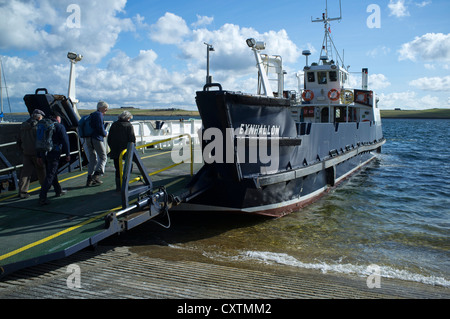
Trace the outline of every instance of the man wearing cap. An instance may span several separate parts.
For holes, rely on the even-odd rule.
[[[40,184],[42,185],[46,175],[44,166],[38,163],[36,150],[35,147],[36,140],[37,124],[46,114],[42,111],[36,108],[29,119],[21,124],[19,137],[18,140],[18,144],[21,148],[23,153],[23,165],[20,176],[19,183],[19,198],[23,199],[29,197],[28,191],[33,173],[35,171]]]

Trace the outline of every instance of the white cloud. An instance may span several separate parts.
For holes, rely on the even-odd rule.
[[[191,24],[192,27],[195,28],[202,26],[209,25],[213,22],[214,18],[212,17],[205,16],[201,16],[197,14],[197,20],[196,22]]]
[[[173,13],[167,12],[163,17],[159,18],[157,22],[151,26],[150,38],[155,41],[164,44],[176,44],[182,42],[185,36],[187,36],[190,32],[190,30],[183,19]]]
[[[423,1],[419,3],[416,3],[416,7],[417,6],[421,8],[429,5],[433,2],[431,0],[429,1]]]
[[[444,92],[450,92],[450,76],[446,76],[444,77],[425,77],[414,80],[409,82],[409,85],[413,86],[417,88],[425,91]]]
[[[436,33],[428,33],[424,35],[419,37],[415,37],[413,41],[403,44],[399,52],[399,60],[407,60],[416,61],[420,58],[421,60],[428,61],[437,61],[446,62],[450,61],[450,34]]]
[[[80,100],[86,100],[90,101],[95,100],[102,99],[107,101],[112,100],[117,103],[143,107],[158,106],[168,106],[172,103],[190,105],[193,103],[195,92],[189,89],[193,86],[185,85],[190,77],[176,72],[171,73],[157,63],[157,54],[152,50],[142,50],[137,57],[133,58],[128,57],[125,53],[121,52],[110,61],[106,69],[96,69],[92,68],[79,70],[78,88]],[[197,88],[201,86],[200,82],[195,84]]]
[[[369,74],[369,85],[370,89],[375,90],[380,90],[389,87],[391,84],[388,80],[386,76],[382,74]]]
[[[405,7],[405,2],[404,0],[400,0],[394,1],[396,0],[390,0],[390,2],[388,5],[388,7],[390,11],[390,15],[397,16],[395,17],[400,17],[409,16],[410,15],[408,10],[406,6]]]
[[[370,57],[375,58],[380,56],[384,56],[388,55],[391,51],[392,50],[388,47],[384,46],[379,46],[375,48],[366,52],[366,55]]]
[[[74,2],[70,0],[54,0],[28,1],[10,0],[0,7],[0,35],[0,49],[30,50],[37,52],[44,58],[62,61],[69,50],[82,53],[85,57],[85,61],[92,63],[97,63],[108,54],[117,41],[119,33],[133,30],[134,26],[130,19],[121,19],[117,17],[118,13],[122,12],[127,0],[108,0],[100,1],[78,0],[77,4],[79,9],[80,27],[71,27],[69,21],[73,12],[67,12],[68,6]]]
[[[0,20],[0,32],[13,31],[13,36],[0,37],[0,49],[11,50],[31,50],[31,57],[5,56],[3,60],[7,71],[9,94],[23,105],[23,96],[34,92],[37,87],[45,87],[53,94],[67,94],[70,65],[66,57],[68,50],[83,54],[84,58],[77,66],[77,97],[80,101],[79,108],[93,108],[99,99],[107,100],[113,107],[128,105],[146,108],[177,106],[194,108],[196,91],[201,89],[205,82],[206,42],[213,44],[216,50],[211,55],[211,73],[216,81],[221,83],[224,89],[255,93],[257,84],[257,72],[255,59],[245,40],[252,37],[267,44],[264,53],[282,56],[287,72],[286,89],[297,88],[297,81],[289,63],[296,63],[302,51],[292,42],[285,30],[261,33],[252,28],[243,28],[237,25],[225,24],[218,29],[210,30],[203,27],[213,19],[199,16],[197,23],[189,27],[183,18],[167,12],[152,25],[146,24],[144,16],[137,15],[131,19],[121,18],[126,0],[107,0],[109,5],[104,2],[78,1],[81,11],[81,28],[68,28],[66,24],[67,15],[66,8],[71,1],[41,0],[38,5],[33,1],[27,2],[12,0],[8,4],[0,6],[0,10],[20,20],[16,29]],[[134,32],[133,36],[148,35],[155,41],[174,46],[173,51],[177,53],[182,63],[172,70],[162,66],[156,51],[151,49],[142,50],[135,57],[125,53],[116,47],[119,35],[129,31]],[[30,35],[28,42],[24,40]]]
[[[193,30],[193,35],[191,39],[183,43],[179,46],[183,53],[185,58],[196,60],[199,63],[204,64],[205,58],[205,47],[201,45],[205,42],[212,44],[216,50],[211,55],[211,67],[217,70],[236,70],[248,72],[249,68],[255,66],[255,63],[253,54],[246,44],[246,38],[254,38],[258,41],[263,41],[267,44],[264,53],[272,55],[281,55],[286,63],[296,62],[301,53],[297,46],[290,40],[285,30],[275,31],[270,31],[262,34],[252,28],[242,28],[233,24],[225,24],[220,29],[211,31],[206,29],[199,29]]]

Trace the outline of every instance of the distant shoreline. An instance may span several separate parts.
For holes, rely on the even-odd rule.
[[[128,111],[134,116],[171,116],[175,117],[184,116],[199,116],[199,111],[192,111],[180,109],[146,109],[124,108],[111,108],[107,111],[106,115],[119,115],[124,111]],[[80,116],[88,115],[95,110],[88,110],[78,109]]]
[[[381,117],[384,118],[411,119],[450,119],[450,109],[428,109],[426,110],[381,110]]]
[[[450,119],[450,109],[428,109],[426,110],[381,110],[381,117],[384,118],[411,119]],[[135,116],[156,116],[179,117],[181,116],[198,117],[200,112],[180,109],[130,109],[112,108],[108,110],[107,115],[118,115],[126,110],[130,111]],[[95,110],[88,110],[80,109],[79,112],[80,116],[88,115]],[[9,113],[13,115],[28,115],[28,113]]]

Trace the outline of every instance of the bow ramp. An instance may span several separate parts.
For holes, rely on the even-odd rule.
[[[48,194],[51,204],[39,207],[38,200],[40,187],[37,182],[31,185],[29,198],[19,200],[16,192],[0,193],[0,200],[0,276],[4,276],[20,269],[66,257],[87,247],[94,246],[100,241],[110,236],[133,228],[146,221],[153,220],[165,227],[170,227],[169,209],[183,202],[190,192],[187,186],[191,179],[194,171],[200,168],[200,164],[180,162],[167,167],[168,163],[172,163],[170,150],[146,149],[145,146],[136,148],[131,144],[123,155],[124,164],[121,170],[122,182],[121,192],[116,191],[115,174],[112,161],[108,163],[106,172],[102,179],[104,183],[100,186],[86,187],[86,171],[78,171],[60,175],[59,180],[63,188],[69,191],[64,196],[54,197],[52,188]],[[145,154],[139,149],[144,149]]]

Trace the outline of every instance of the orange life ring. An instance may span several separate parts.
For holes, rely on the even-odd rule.
[[[328,97],[331,101],[335,101],[339,100],[340,96],[340,92],[339,91],[335,89],[331,89],[328,93]]]
[[[302,97],[304,101],[308,102],[314,99],[314,92],[310,90],[304,90],[302,94]]]
[[[367,103],[367,94],[364,92],[357,92],[355,98],[355,102],[365,104]]]

